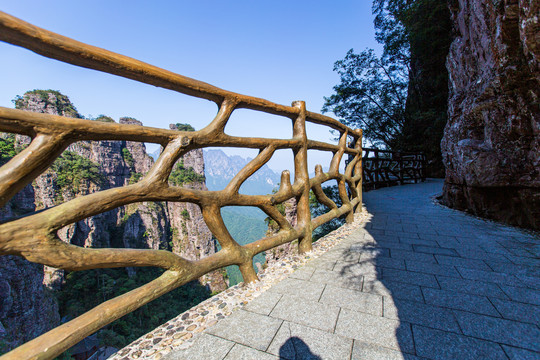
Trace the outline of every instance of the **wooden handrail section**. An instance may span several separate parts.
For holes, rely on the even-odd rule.
[[[0,40],[26,48],[44,56],[75,65],[116,75],[215,102],[219,109],[214,119],[203,130],[186,132],[124,124],[106,123],[24,111],[0,107],[0,131],[27,135],[32,138],[31,144],[0,168],[0,206],[5,206],[12,197],[46,170],[69,145],[82,140],[120,140],[159,143],[164,149],[150,171],[137,183],[81,196],[53,207],[0,224],[0,255],[17,255],[33,262],[67,270],[144,266],[160,267],[166,270],[160,277],[134,290],[105,302],[76,318],[24,344],[2,356],[2,360],[27,359],[52,359],[104,326],[168,292],[211,271],[230,265],[238,265],[245,282],[257,281],[257,276],[252,266],[252,259],[257,254],[282,244],[298,239],[300,254],[312,249],[311,233],[315,228],[339,216],[346,215],[349,222],[353,220],[353,213],[361,211],[362,199],[362,130],[354,130],[329,117],[307,111],[304,102],[298,101],[287,107],[259,98],[238,94],[96,47],[88,45],[37,27],[0,11]],[[206,224],[221,245],[221,251],[197,261],[190,261],[166,250],[84,248],[63,242],[58,238],[57,231],[70,224],[124,205],[144,201],[163,201],[192,202],[200,207]],[[239,172],[222,191],[207,191],[171,186],[167,181],[176,161],[189,151],[207,147],[242,147],[259,149],[259,154]],[[224,130],[233,110],[244,108],[286,117],[292,120],[292,138],[277,139],[238,137],[225,134]],[[219,210],[225,206],[254,206],[262,210],[280,226],[278,233],[242,246],[233,239],[225,226]],[[279,192],[267,195],[245,195],[237,193],[243,182],[270,160],[277,149],[291,149],[294,156],[294,180],[292,184],[288,170],[282,173]],[[307,139],[306,121],[326,126],[340,132],[340,142],[336,145]],[[312,149],[333,152],[329,171],[325,173],[318,164],[314,178],[308,178],[307,151]],[[293,228],[275,206],[293,197],[298,200],[298,224]],[[329,180],[336,180],[343,206],[339,207],[324,195],[320,185]],[[312,220],[309,209],[309,195],[311,188],[321,203],[330,207],[327,213]],[[338,171],[344,153],[352,157],[343,174]],[[348,136],[353,138],[353,148],[347,145]]]
[[[363,148],[363,183],[364,189],[373,189],[385,186],[399,185],[412,181],[415,183],[426,180],[426,158],[424,154],[420,152],[401,152],[371,148]]]

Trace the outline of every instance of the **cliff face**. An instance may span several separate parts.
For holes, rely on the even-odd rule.
[[[498,1],[476,0],[453,0],[450,7],[455,30],[455,38],[450,49],[447,62],[450,80],[449,116],[441,146],[446,173],[443,199],[449,206],[470,211],[479,215],[526,227],[540,229],[540,47],[540,25],[538,21],[539,3],[533,0],[512,0]]]
[[[34,264],[15,256],[1,256],[0,261],[0,354],[21,344],[53,328],[59,324],[60,320],[58,305],[54,296],[43,284],[44,274],[42,265]]]
[[[167,202],[167,206],[172,232],[171,241],[172,251],[190,260],[197,260],[216,253],[216,243],[211,233],[203,219],[201,209],[195,204],[189,203]],[[202,149],[196,149],[185,154],[182,158],[178,160],[177,165],[181,163],[188,172],[192,171],[198,178],[203,179],[205,174],[205,166]],[[228,286],[224,277],[224,272],[218,270],[210,273],[201,278],[201,282],[209,287],[212,292],[225,290]],[[183,186],[200,190],[208,190],[204,180],[183,184]],[[177,126],[171,123],[170,128],[177,131]]]
[[[298,253],[298,241],[294,241],[278,246],[265,252],[266,263],[270,263],[280,261],[280,259],[285,258]],[[283,212],[286,219],[294,228],[297,224],[297,203],[295,198],[292,198],[282,203],[283,208]],[[278,226],[273,222],[269,223],[269,228],[266,235],[269,236],[274,234],[278,232]]]
[[[43,285],[44,273],[43,265],[34,264],[16,256],[0,256],[0,354],[53,328],[59,324],[60,318],[56,300],[50,291]],[[33,186],[27,186],[9,202],[7,206],[0,210],[0,222],[35,210]]]
[[[215,253],[216,249],[211,233],[204,222],[199,207],[188,203],[145,202],[127,205],[64,227],[57,233],[62,241],[85,247],[113,247],[167,249],[193,260]],[[144,143],[119,141],[80,141],[70,146],[55,164],[17,195],[4,209],[0,209],[0,221],[38,210],[47,208],[79,196],[136,182],[150,170],[155,161],[147,154]],[[52,291],[61,289],[64,281],[64,271],[31,263],[21,258],[9,256],[0,256],[0,340],[10,349],[58,325],[59,321],[58,307]],[[75,117],[81,117],[66,96],[49,90],[29,92],[15,101],[17,108],[37,112]],[[201,149],[185,155],[179,162],[201,176],[176,185],[204,189],[204,163]],[[200,280],[214,292],[226,289],[227,285],[221,272],[217,271]],[[14,142],[17,147],[25,147],[31,139],[16,134]],[[143,123],[131,118],[121,118],[120,123],[138,125]],[[115,121],[105,116],[99,116],[97,121]],[[128,274],[135,275],[137,269],[127,268]],[[80,177],[82,169],[88,175]],[[0,134],[3,139],[9,136]]]

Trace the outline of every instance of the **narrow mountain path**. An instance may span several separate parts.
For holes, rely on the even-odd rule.
[[[479,219],[435,204],[431,197],[441,192],[443,181],[429,180],[425,183],[381,189],[364,194],[364,202],[371,216],[367,223],[325,254],[304,266],[241,309],[203,332],[189,349],[169,353],[164,359],[452,359],[540,359],[540,238],[514,228]]]

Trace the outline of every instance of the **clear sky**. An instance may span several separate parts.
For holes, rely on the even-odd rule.
[[[345,0],[339,1],[305,0],[165,1],[113,0],[73,1],[0,0],[0,10],[41,27],[92,45],[104,48],[231,91],[264,98],[288,106],[293,100],[305,100],[309,111],[320,112],[325,96],[329,96],[340,78],[332,71],[334,62],[344,57],[350,48],[360,51],[368,47],[381,49],[374,39],[373,19],[370,0]],[[0,42],[0,106],[13,107],[12,99],[28,90],[37,89],[58,90],[69,97],[80,113],[87,117],[105,114],[114,118],[131,115],[149,126],[168,128],[169,123],[191,123],[197,130],[207,125],[216,113],[216,106],[211,102],[114,76],[48,59],[24,49]],[[291,138],[291,127],[288,119],[246,110],[236,110],[226,130],[230,135]],[[277,171],[290,166],[291,152],[283,150],[277,153],[268,165]],[[328,141],[333,137],[326,129],[315,125],[308,128],[308,137]],[[328,163],[329,157],[311,151],[310,173],[316,163]],[[226,153],[253,157],[257,152],[227,148]],[[155,150],[155,145],[149,145],[149,151]]]

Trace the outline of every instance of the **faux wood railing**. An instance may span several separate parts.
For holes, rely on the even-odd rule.
[[[5,206],[12,197],[47,169],[70,144],[83,140],[119,140],[159,143],[165,148],[151,170],[137,183],[90,194],[0,225],[0,255],[18,255],[32,262],[73,271],[100,268],[144,266],[160,267],[166,270],[160,277],[134,290],[105,302],[76,318],[26,343],[4,355],[1,359],[51,359],[111,322],[168,292],[211,271],[233,264],[238,265],[245,282],[258,280],[251,263],[254,255],[299,238],[298,248],[302,254],[312,248],[312,230],[334,218],[347,214],[347,220],[352,221],[354,211],[361,210],[362,168],[361,130],[353,130],[331,118],[307,111],[304,102],[298,101],[289,106],[280,105],[263,99],[230,92],[159,68],[128,57],[82,43],[39,28],[0,11],[0,40],[26,48],[44,56],[72,64],[120,76],[215,102],[219,109],[214,119],[203,130],[186,132],[112,123],[105,123],[30,112],[0,107],[0,131],[30,136],[33,142],[0,169],[0,207]],[[190,261],[166,250],[82,248],[59,240],[57,231],[68,225],[127,204],[145,201],[170,201],[195,203],[201,208],[204,221],[222,246],[219,252],[197,261]],[[176,161],[191,149],[218,147],[242,147],[259,149],[259,154],[237,174],[222,191],[206,191],[170,186],[167,180]],[[226,135],[224,130],[231,113],[239,107],[290,118],[292,122],[292,137],[288,139],[251,138]],[[219,210],[225,206],[254,206],[262,210],[280,226],[280,232],[243,246],[239,245],[227,231]],[[266,163],[277,149],[291,149],[294,156],[294,181],[291,185],[289,171],[282,172],[279,192],[269,195],[242,195],[238,191],[242,183]],[[307,139],[305,121],[328,126],[341,134],[338,145]],[[314,178],[308,178],[307,149],[313,149],[332,152],[333,156],[328,173],[324,173],[320,165],[316,165]],[[294,196],[298,202],[297,225],[293,228],[275,206]],[[321,185],[330,179],[338,182],[342,207],[338,206],[323,193]],[[326,214],[312,219],[309,208],[310,189],[329,210]],[[343,174],[338,171],[343,154],[353,155]],[[353,149],[347,146],[348,136],[357,144]]]
[[[363,148],[363,183],[364,189],[373,189],[385,186],[389,186],[411,182],[425,181],[426,177],[425,172],[425,163],[426,159],[424,153],[400,152],[372,148]]]

